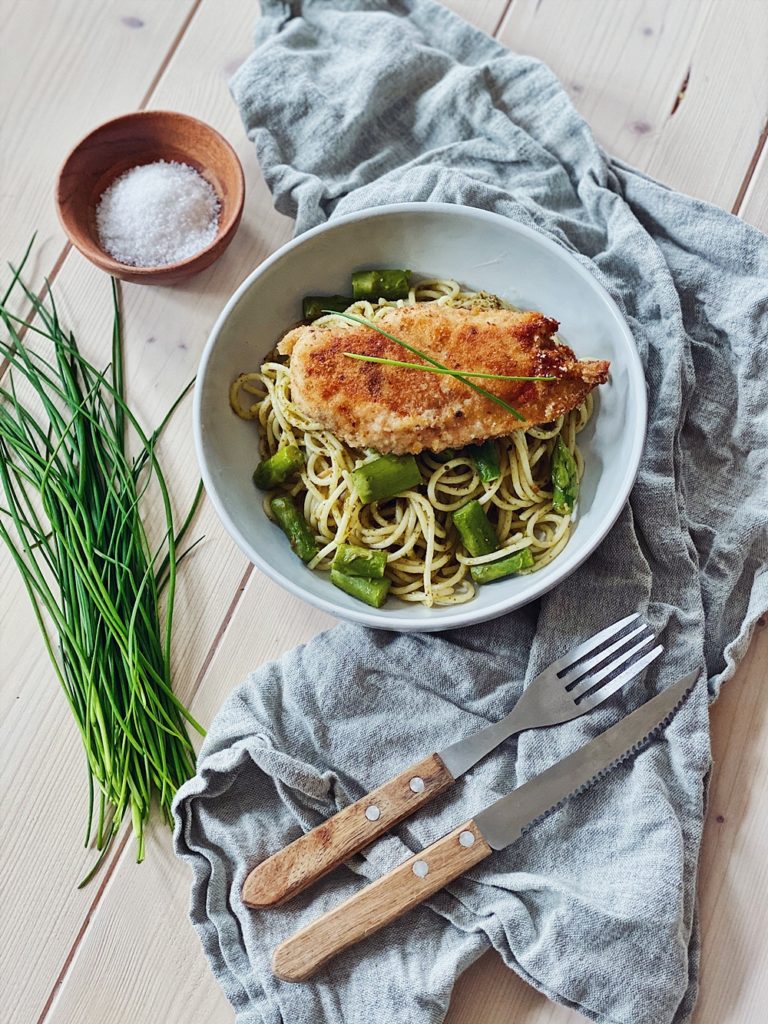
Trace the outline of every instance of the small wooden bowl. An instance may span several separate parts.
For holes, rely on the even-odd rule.
[[[210,266],[224,251],[234,236],[242,215],[245,190],[242,166],[231,145],[214,129],[194,117],[171,111],[144,111],[121,116],[98,127],[78,143],[66,158],[59,174],[56,190],[57,211],[64,230],[75,247],[96,266],[117,278],[137,283],[164,284],[178,282]],[[134,267],[117,261],[100,246],[96,224],[96,208],[102,194],[118,176],[133,166],[159,161],[176,161],[190,165],[205,177],[215,190],[221,204],[218,233],[212,243],[200,252],[179,262],[156,267]]]

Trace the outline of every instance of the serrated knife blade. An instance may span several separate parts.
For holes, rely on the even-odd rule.
[[[526,730],[546,728],[582,717],[622,689],[664,651],[637,611],[613,623],[572,647],[529,682],[509,713],[412,764],[249,869],[242,888],[243,903],[256,909],[278,905],[298,894],[451,787],[457,779],[511,736]]]
[[[589,786],[612,768],[636,752],[660,730],[664,727],[693,687],[699,672],[691,672],[628,715],[618,723],[473,817],[476,825],[491,848],[499,850],[516,841],[532,826],[558,808],[566,801]]]
[[[692,672],[626,716],[623,720],[407,860],[281,943],[274,952],[272,964],[274,975],[286,981],[304,981],[341,951],[379,930],[488,857],[519,839],[527,830],[641,748],[668,723],[695,684],[699,672]]]

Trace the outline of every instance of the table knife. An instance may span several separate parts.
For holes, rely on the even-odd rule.
[[[648,649],[655,642],[651,631],[636,612],[599,631],[548,666],[529,684],[511,712],[501,719],[424,758],[255,866],[246,877],[242,892],[243,903],[253,908],[274,907],[302,891],[436,797],[507,738],[525,730],[556,725],[587,713],[638,675],[662,652],[661,644]]]
[[[274,975],[285,981],[303,981],[342,951],[384,927],[498,850],[516,842],[524,833],[648,743],[669,722],[694,685],[699,672],[692,672],[583,746],[499,800],[292,936],[276,948],[272,963]]]

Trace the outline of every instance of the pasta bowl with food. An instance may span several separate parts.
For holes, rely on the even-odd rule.
[[[541,234],[495,214],[442,204],[417,203],[377,208],[336,219],[289,242],[249,276],[229,301],[211,333],[200,365],[195,394],[195,441],[206,489],[228,532],[255,564],[288,589],[334,615],[382,628],[422,632],[452,628],[496,617],[545,593],[576,568],[600,544],[629,496],[644,441],[646,408],[644,376],[632,337],[615,303],[581,262]]]

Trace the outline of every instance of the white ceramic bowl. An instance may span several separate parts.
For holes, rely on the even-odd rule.
[[[489,212],[443,204],[424,203],[385,206],[338,218],[294,239],[261,264],[237,289],[214,326],[200,363],[194,402],[195,442],[205,487],[226,529],[245,554],[261,569],[284,587],[331,614],[379,628],[414,631],[436,631],[487,620],[527,603],[557,585],[593,552],[619,515],[633,485],[644,440],[646,417],[645,380],[632,337],[615,303],[589,272],[563,249],[535,231]],[[595,414],[579,440],[586,463],[575,525],[567,547],[554,561],[533,575],[509,578],[478,589],[475,598],[464,605],[430,608],[389,599],[381,609],[372,609],[332,586],[327,573],[309,571],[291,550],[282,532],[266,518],[251,479],[258,456],[255,424],[237,418],[228,406],[228,387],[238,373],[258,368],[281,334],[299,318],[302,295],[347,292],[352,270],[387,266],[412,268],[416,277],[451,277],[465,288],[488,290],[521,307],[539,310],[561,321],[560,336],[579,356],[611,359],[610,382],[598,389]]]

